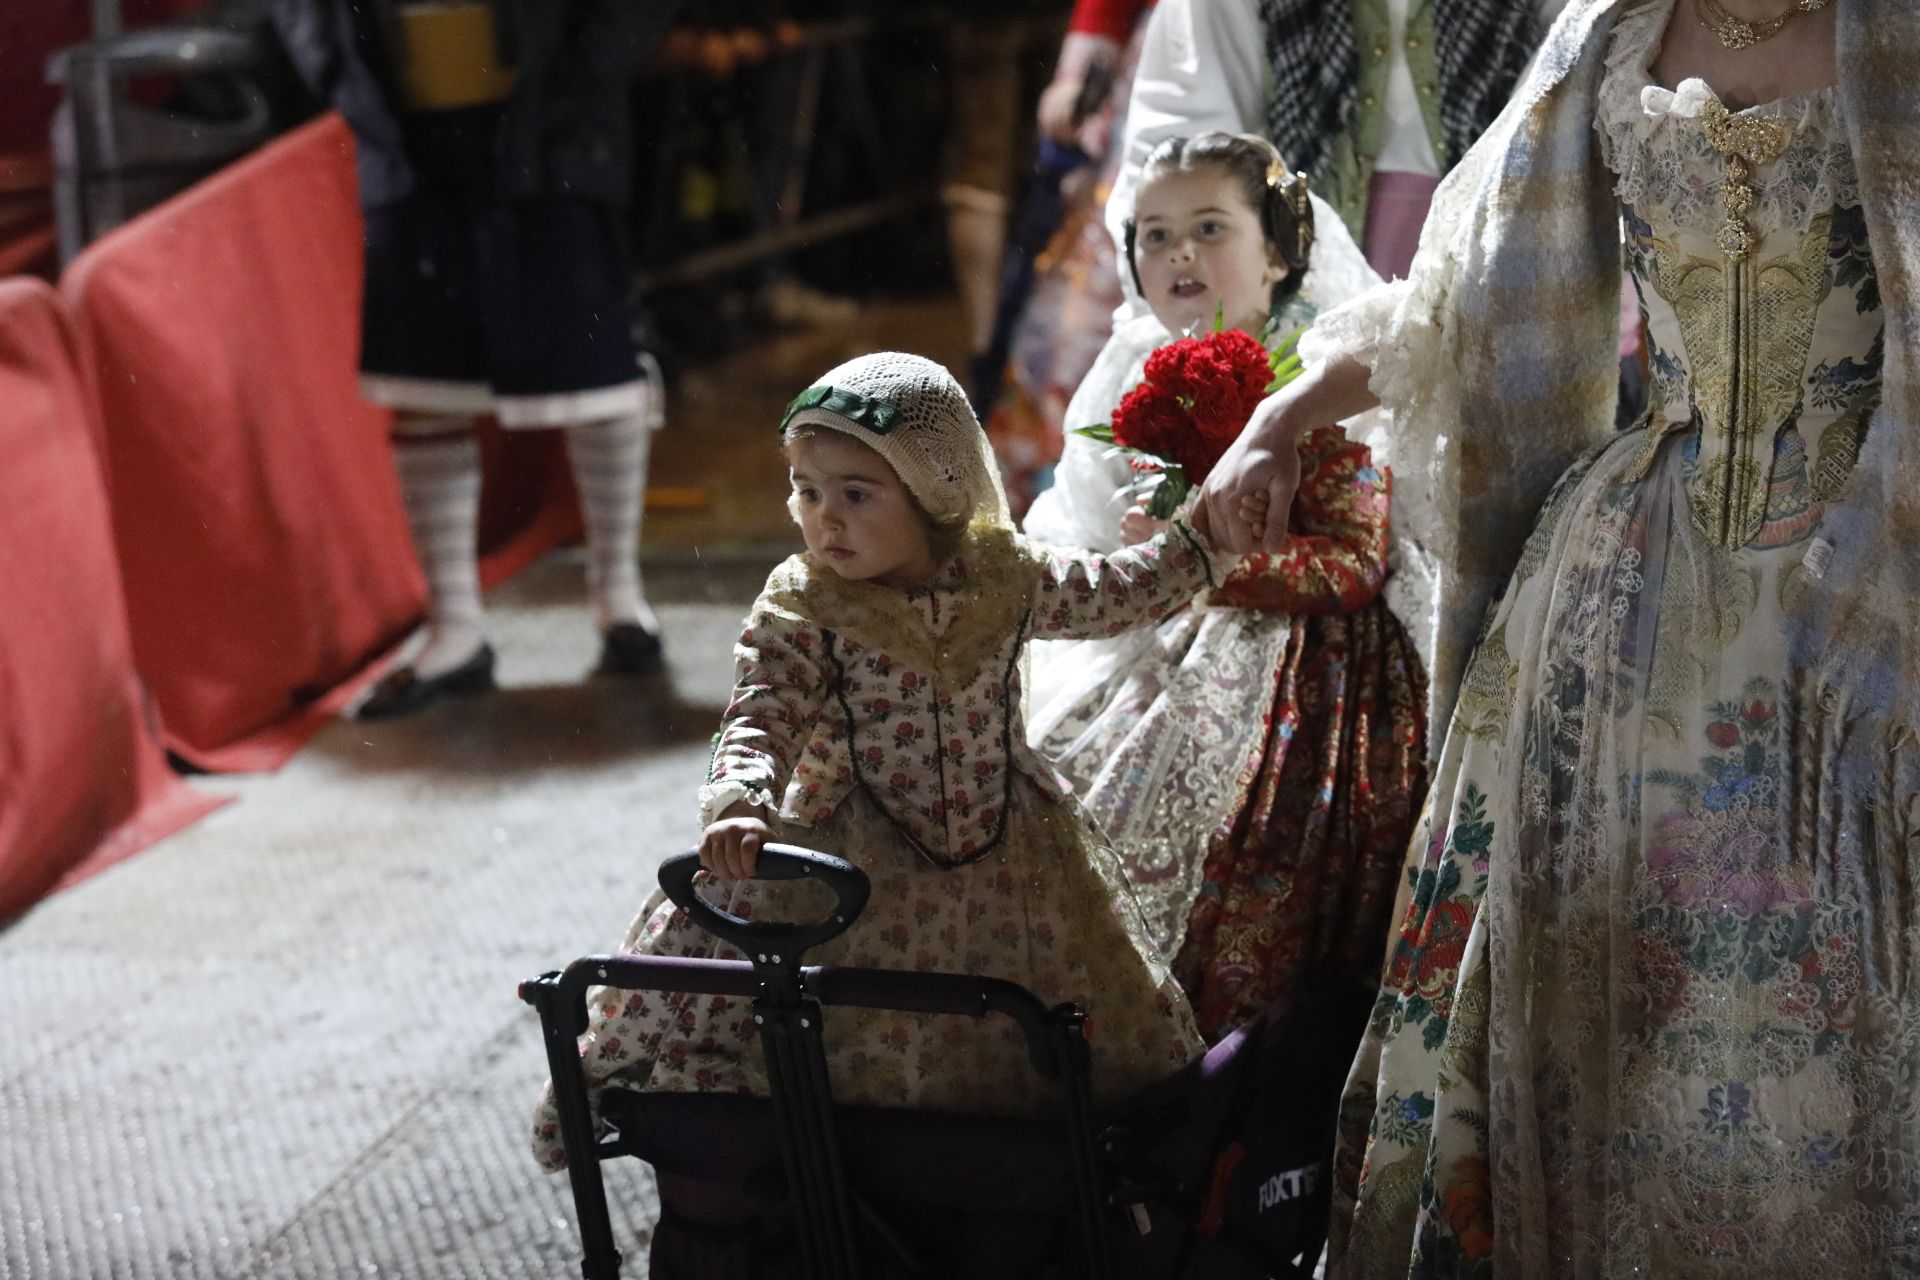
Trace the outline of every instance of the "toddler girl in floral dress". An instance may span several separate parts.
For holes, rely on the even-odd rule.
[[[1188,1007],[1151,940],[1118,866],[1053,770],[1028,747],[1021,714],[1022,663],[1029,638],[1100,637],[1157,623],[1214,582],[1208,549],[1183,521],[1145,543],[1105,555],[1045,549],[1014,534],[986,440],[960,387],[942,367],[915,356],[884,352],[838,366],[791,404],[780,428],[807,550],[774,570],[736,647],[738,678],[700,798],[704,894],[738,915],[817,919],[816,885],[749,880],[761,844],[776,837],[846,857],[870,874],[874,891],[864,914],[842,935],[808,954],[815,963],[968,972],[1018,981],[1049,1003],[1074,1000],[1090,1013],[1096,1098],[1113,1099],[1180,1069],[1203,1048]],[[1006,1022],[835,1008],[824,1030],[835,1097],[842,1102],[978,1112],[1038,1113],[1053,1104],[1052,1086],[1034,1073],[1017,1030]],[[581,1047],[593,1096],[605,1087],[698,1092],[766,1092],[749,1001],[607,991]],[[667,902],[635,921],[627,951],[735,958]],[[534,1152],[551,1169],[565,1164],[550,1092],[535,1115]]]

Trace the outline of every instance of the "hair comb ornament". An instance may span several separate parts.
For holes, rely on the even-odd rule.
[[[1294,217],[1297,231],[1297,256],[1304,257],[1314,238],[1314,231],[1309,194],[1309,182],[1305,171],[1295,171],[1289,181],[1285,194]],[[1269,183],[1273,182],[1271,165],[1269,171]]]
[[[1288,174],[1287,167],[1282,157],[1276,152],[1269,161],[1266,171],[1266,183],[1269,188],[1278,188],[1287,180]]]

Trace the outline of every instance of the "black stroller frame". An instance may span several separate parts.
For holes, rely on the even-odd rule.
[[[1023,1032],[1034,1069],[1059,1084],[1084,1248],[1083,1273],[1091,1280],[1108,1280],[1114,1273],[1112,1238],[1106,1227],[1107,1178],[1097,1152],[1085,1015],[1071,1004],[1048,1007],[1025,988],[1005,980],[963,974],[802,965],[804,951],[840,934],[857,917],[871,893],[866,873],[840,858],[777,843],[761,850],[756,877],[771,880],[817,879],[838,899],[829,919],[809,924],[749,921],[715,908],[692,891],[698,858],[690,852],[668,859],[659,870],[661,888],[702,927],[752,959],[733,961],[633,956],[590,956],[520,985],[520,997],[538,1010],[584,1251],[584,1280],[618,1280],[623,1259],[614,1242],[600,1161],[631,1153],[619,1136],[596,1140],[578,1038],[589,1027],[588,992],[594,987],[750,998],[764,1056],[781,1155],[806,1269],[815,1280],[859,1280],[863,1269],[853,1222],[857,1210],[885,1241],[886,1226],[850,1197],[845,1180],[821,1033],[823,1005],[980,1017],[993,1014],[1011,1018]]]

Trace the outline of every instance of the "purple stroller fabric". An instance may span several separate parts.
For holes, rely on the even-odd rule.
[[[1370,1002],[1362,990],[1318,993],[1248,1024],[1181,1073],[1131,1099],[1108,1115],[1101,1138],[1118,1212],[1112,1225],[1119,1275],[1130,1280],[1230,1280],[1310,1272],[1325,1235],[1336,1102]],[[836,1107],[842,1158],[874,1277],[925,1275],[955,1280],[1072,1277],[1080,1273],[1072,1160],[1063,1127],[1056,1122],[860,1107]],[[655,1166],[663,1211],[650,1249],[653,1280],[803,1280],[770,1103],[760,1098],[608,1091],[602,1105],[623,1149]]]
[[[1103,1137],[1117,1201],[1129,1205],[1136,1226],[1149,1229],[1116,1249],[1119,1275],[1127,1280],[1158,1280],[1311,1275],[1325,1239],[1331,1200],[1333,1150],[1340,1094],[1372,1004],[1371,991],[1346,984],[1317,990],[1284,1005],[1275,1005],[1235,1032],[1184,1072],[1143,1092],[1117,1111]]]
[[[1048,1122],[862,1107],[836,1109],[845,1175],[872,1247],[874,1276],[916,1274],[899,1255],[941,1277],[1070,1276],[1058,1267],[1074,1247],[1076,1205],[1070,1155],[1059,1127]],[[655,1166],[663,1213],[651,1247],[653,1280],[801,1280],[805,1276],[795,1245],[771,1104],[766,1099],[725,1095],[647,1094],[609,1091],[602,1105],[624,1148]]]
[[[801,954],[857,918],[871,887],[858,867],[817,852],[773,844],[762,849],[759,879],[816,878],[833,888],[838,904],[832,917],[810,925],[743,920],[718,911],[691,891],[698,858],[686,853],[661,864],[661,887],[705,928],[757,959],[753,963],[636,956],[589,956],[521,985],[521,998],[538,1008],[585,1252],[583,1275],[609,1280],[620,1275],[599,1160],[634,1155],[656,1167],[662,1213],[649,1252],[655,1280],[777,1280],[916,1277],[993,1280],[1232,1280],[1310,1275],[1325,1236],[1338,1099],[1372,1001],[1369,990],[1329,988],[1266,1013],[1183,1071],[1099,1116],[1089,1102],[1090,1053],[1081,1013],[1070,1005],[1049,1008],[1023,987],[984,975],[802,966]],[[1060,1084],[1060,1113],[1035,1121],[834,1105],[818,1028],[835,1007],[889,1008],[938,1016],[1009,1017],[1022,1028],[1035,1070]],[[615,1136],[596,1141],[577,1040],[588,1024],[587,993],[592,986],[752,997],[774,1098],[603,1091],[600,1107]]]

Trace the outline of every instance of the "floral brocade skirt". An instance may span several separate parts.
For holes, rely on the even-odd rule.
[[[1867,745],[1848,688],[1816,688],[1789,663],[1787,633],[1821,511],[1808,494],[1805,451],[1788,431],[1776,451],[1768,519],[1752,543],[1727,550],[1695,526],[1688,501],[1696,439],[1670,434],[1646,462],[1644,437],[1621,437],[1570,471],[1548,502],[1468,671],[1413,849],[1385,982],[1342,1105],[1329,1275],[1347,1280],[1385,1276],[1728,1277],[1913,1274],[1920,1269],[1920,867],[1920,756],[1910,735]]]
[[[1179,1070],[1202,1050],[1188,1006],[1151,941],[1112,852],[1099,846],[1078,806],[1051,798],[1016,774],[1006,836],[997,853],[957,870],[936,869],[918,858],[863,791],[851,794],[825,824],[788,828],[780,838],[847,858],[869,873],[873,891],[865,911],[845,933],[807,953],[808,963],[962,972],[1012,979],[1049,1004],[1074,1000],[1088,1012],[1096,1100],[1113,1101]],[[1006,1018],[936,1016],[833,1007],[823,1017],[829,1073],[837,1102],[972,1113],[1044,1114],[1057,1104],[1057,1087],[1034,1071],[1020,1031]],[[594,994],[592,1023],[580,1046],[597,1115],[599,1093],[607,1086],[674,1092],[766,1093],[764,1066],[748,1000],[612,991]],[[702,894],[748,919],[819,919],[833,900],[824,886],[809,882],[724,882],[702,875]],[[642,954],[738,959],[737,952],[696,928],[674,904],[664,903],[634,922],[621,949]],[[549,1089],[534,1116],[534,1155],[549,1169],[565,1164]]]

